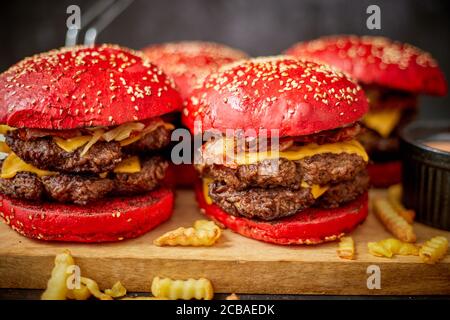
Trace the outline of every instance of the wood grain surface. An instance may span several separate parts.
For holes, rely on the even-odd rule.
[[[0,288],[16,288],[39,289],[44,288],[51,272],[55,255],[65,249],[70,249],[82,271],[82,274],[98,281],[101,288],[109,287],[119,279],[132,292],[149,292],[153,276],[165,276],[180,279],[206,277],[212,281],[216,292],[224,293],[231,292],[253,294],[317,294],[340,295],[419,295],[450,294],[450,255],[436,265],[422,264],[417,256],[398,256],[391,259],[374,257],[368,253],[367,242],[381,240],[390,236],[373,214],[352,234],[356,244],[357,258],[353,261],[342,260],[336,256],[337,242],[314,246],[278,246],[255,241],[226,230],[216,246],[208,248],[170,247],[161,248],[153,245],[152,241],[164,232],[182,226],[191,226],[195,220],[203,218],[197,207],[192,191],[178,191],[176,208],[172,219],[146,235],[137,239],[112,244],[90,245],[39,242],[22,237],[4,225],[0,225]],[[443,235],[450,239],[450,232],[435,229],[416,223],[414,227],[420,243],[436,235]],[[375,264],[381,269],[381,289],[367,289],[367,267]]]

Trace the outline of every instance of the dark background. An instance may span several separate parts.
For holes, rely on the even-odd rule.
[[[449,32],[450,28],[449,15],[450,1],[402,0],[366,1],[354,0],[175,0],[137,0],[99,36],[98,42],[116,43],[137,49],[153,43],[182,40],[205,40],[221,42],[241,49],[255,56],[277,54],[297,41],[310,39],[329,34],[343,33],[381,35],[413,44],[432,53],[439,62],[448,80],[450,74],[449,49]],[[38,1],[16,0],[2,2],[0,12],[0,71],[4,71],[8,66],[29,55],[62,46],[66,34],[67,5],[78,4],[84,12],[96,1],[80,0],[42,0]],[[421,118],[450,118],[449,96],[443,98],[425,97],[421,100]],[[366,25],[366,7],[372,4],[380,5],[382,30],[367,30]]]

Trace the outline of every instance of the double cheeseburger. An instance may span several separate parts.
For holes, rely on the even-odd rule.
[[[197,41],[184,41],[180,42],[168,43],[153,45],[142,50],[150,60],[164,71],[167,75],[173,79],[184,101],[189,98],[193,89],[199,84],[210,74],[218,70],[221,66],[244,59],[249,58],[244,52],[218,43]],[[182,187],[191,187],[196,178],[196,173],[192,166],[187,164],[173,165],[174,179],[173,184]]]
[[[94,242],[117,241],[141,235],[170,217],[173,206],[173,192],[161,186],[169,163],[158,155],[161,149],[169,144],[172,125],[161,119],[164,115],[180,108],[181,99],[170,80],[141,54],[115,46],[103,45],[96,47],[78,47],[61,49],[27,58],[0,75],[0,121],[5,140],[2,144],[2,151],[8,154],[0,163],[0,213],[5,222],[22,235],[32,238],[57,241]]]
[[[347,73],[359,82],[369,99],[370,111],[363,119],[363,124],[367,130],[360,136],[360,141],[369,153],[371,161],[368,167],[372,183],[378,187],[383,187],[400,182],[401,178],[401,172],[398,135],[400,128],[413,119],[418,107],[418,94],[425,94],[443,96],[447,91],[447,85],[443,74],[435,61],[430,54],[410,45],[392,41],[386,38],[366,36],[359,37],[342,35],[326,37],[311,41],[297,44],[287,50],[286,54],[301,58],[323,62],[333,66]]]
[[[363,147],[354,139],[361,129],[358,121],[368,110],[367,100],[360,86],[342,74],[324,65],[281,56],[253,59],[224,67],[220,72],[210,75],[193,95],[184,111],[184,123],[194,132],[200,128],[203,133],[211,132],[214,138],[202,145],[201,161],[196,166],[203,180],[196,185],[196,193],[199,204],[206,214],[230,229],[245,236],[259,240],[279,244],[313,244],[334,240],[353,229],[366,218],[368,211],[368,196],[369,179],[366,169],[368,157]],[[255,147],[255,141],[267,135],[271,138]],[[230,130],[243,135],[240,139],[229,135]]]

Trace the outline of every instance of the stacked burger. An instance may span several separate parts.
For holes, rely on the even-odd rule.
[[[442,72],[430,54],[408,44],[400,43],[381,37],[364,36],[360,37],[343,35],[326,37],[297,44],[288,49],[285,53],[296,57],[323,62],[342,70],[360,82],[369,100],[371,110],[364,118],[362,122],[366,129],[359,139],[369,153],[371,160],[369,168],[372,184],[378,187],[384,187],[401,182],[401,171],[399,149],[399,131],[403,126],[414,118],[418,107],[418,94],[425,94],[441,96],[447,93],[447,85]]]
[[[161,186],[166,174],[169,163],[157,154],[169,144],[173,126],[163,120],[164,115],[177,110],[181,104],[181,98],[170,80],[141,54],[116,46],[102,45],[95,47],[79,47],[56,50],[25,59],[0,75],[0,121],[5,140],[2,144],[2,151],[9,153],[1,163],[0,188],[0,209],[2,216],[13,229],[29,237],[47,240],[91,242],[116,241],[137,236],[149,230],[170,217],[173,205],[173,192]]]
[[[193,90],[199,84],[210,74],[218,70],[221,66],[244,59],[249,58],[244,52],[218,43],[198,41],[183,41],[181,42],[158,44],[147,47],[143,51],[149,59],[173,79],[183,99],[186,100],[190,97]],[[192,165],[188,164],[173,165],[174,178],[172,184],[181,187],[191,187],[196,178],[196,173]],[[177,118],[174,123],[181,124]]]
[[[193,132],[214,135],[202,147],[200,161],[196,166],[203,181],[197,184],[197,199],[204,212],[225,226],[245,236],[264,241],[280,244],[312,244],[333,240],[350,231],[365,219],[367,212],[367,193],[369,182],[366,168],[368,157],[363,147],[355,140],[360,131],[359,121],[368,110],[367,100],[361,88],[349,78],[325,65],[280,56],[276,57],[251,59],[223,67],[220,71],[207,77],[202,86],[196,89],[184,111],[184,123]],[[265,144],[257,142],[266,137]]]

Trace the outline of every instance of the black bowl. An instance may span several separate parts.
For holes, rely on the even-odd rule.
[[[425,224],[441,229],[450,230],[450,152],[448,152],[430,147],[424,144],[429,141],[446,141],[450,143],[450,121],[418,121],[410,124],[401,130],[400,135],[400,147],[403,166],[402,176],[403,190],[403,201],[406,207],[416,210],[416,220]]]

